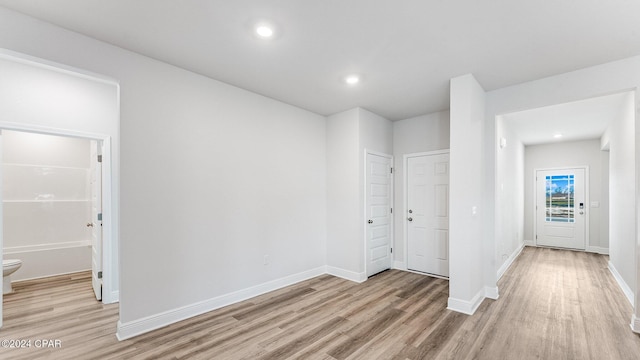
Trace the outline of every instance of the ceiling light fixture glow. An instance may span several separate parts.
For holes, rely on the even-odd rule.
[[[359,83],[360,79],[357,75],[350,75],[345,78],[345,82],[350,85],[355,85],[355,84]]]
[[[552,136],[557,139],[562,138],[563,135],[559,133],[555,134]]]
[[[258,25],[255,30],[257,35],[263,38],[269,38],[273,36],[274,34],[274,30],[270,27],[266,25]]]

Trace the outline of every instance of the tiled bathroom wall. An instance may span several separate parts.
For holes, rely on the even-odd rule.
[[[23,261],[22,267],[12,276],[12,280],[29,279],[91,269],[90,229],[86,226],[90,219],[89,173],[90,169],[90,140],[12,131],[2,131],[2,182],[4,214],[4,259],[17,258]]]

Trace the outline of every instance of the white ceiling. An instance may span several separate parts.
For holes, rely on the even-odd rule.
[[[359,106],[392,120],[398,120],[449,108],[449,78],[472,72],[486,91],[640,54],[640,0],[525,1],[521,0],[278,0],[0,0],[1,5],[116,45],[323,115],[328,115]],[[268,20],[277,25],[278,38],[266,41],[252,35],[252,25],[259,20]],[[341,79],[349,73],[362,73],[363,81],[356,88],[345,85]]]
[[[502,116],[505,121],[505,125],[515,133],[524,145],[534,145],[564,141],[573,141],[600,138],[603,134],[612,120],[619,115],[626,99],[628,99],[629,92],[625,92],[578,101],[506,114]],[[553,138],[554,134],[561,134],[562,138]]]

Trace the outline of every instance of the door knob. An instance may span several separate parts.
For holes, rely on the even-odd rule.
[[[87,223],[86,226],[88,227],[92,227],[95,225],[92,223]]]
[[[373,223],[373,220],[368,220],[368,223],[371,224]]]
[[[411,216],[410,218],[409,216],[408,221],[412,221],[413,220]]]

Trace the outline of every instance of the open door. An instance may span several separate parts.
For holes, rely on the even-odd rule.
[[[392,158],[388,155],[379,155],[366,153],[366,214],[367,218],[366,231],[366,275],[370,276],[391,268],[392,234],[392,215],[391,211],[392,201]]]
[[[90,182],[91,200],[91,220],[87,225],[91,230],[92,260],[92,285],[97,300],[102,300],[102,159],[101,142],[93,140],[91,142]]]

